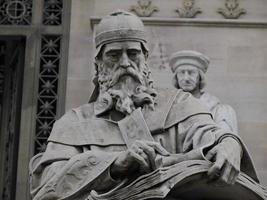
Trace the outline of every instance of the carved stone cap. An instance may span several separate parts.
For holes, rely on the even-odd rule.
[[[179,66],[186,65],[191,65],[196,67],[200,69],[205,73],[207,72],[208,66],[210,62],[209,58],[201,53],[196,51],[193,51],[186,50],[182,51],[176,52],[171,55],[169,64],[173,73],[175,73],[175,72]]]
[[[147,44],[146,35],[143,23],[138,17],[131,13],[125,11],[119,10],[118,10],[103,18],[99,24],[96,28],[95,44],[97,49],[97,55],[102,45],[112,42],[125,41],[137,41],[141,42],[146,50],[148,51]]]
[[[97,47],[104,44],[112,42],[123,41],[127,40],[128,41],[130,40],[135,41],[146,42],[145,36],[145,32],[140,30],[126,29],[120,29],[116,30],[112,30],[104,32],[101,33],[97,35],[95,39],[96,47]]]

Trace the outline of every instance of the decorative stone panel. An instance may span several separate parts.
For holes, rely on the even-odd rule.
[[[42,35],[41,48],[40,65],[39,76],[38,100],[37,107],[36,126],[35,147],[35,154],[44,151],[46,147],[46,143],[51,131],[56,118],[57,111],[58,93],[59,68],[60,64],[61,52],[60,54],[61,48],[61,35]]]
[[[62,20],[63,4],[62,0],[44,0],[43,17],[43,24],[46,25],[51,25],[55,26],[56,25],[60,25],[62,24]]]
[[[160,10],[159,9],[157,6],[152,5],[152,2],[149,0],[140,0],[136,3],[138,3],[138,5],[133,5],[130,7],[130,11],[134,12],[137,16],[142,17],[148,17],[152,16],[153,13]]]
[[[1,0],[0,3],[0,25],[29,25],[31,24],[32,14],[32,0]]]
[[[228,19],[238,19],[241,15],[246,14],[247,11],[243,8],[239,8],[239,1],[237,0],[226,0],[225,3],[225,8],[220,8],[216,11],[219,13],[225,18]]]
[[[193,0],[183,0],[183,7],[181,8],[176,9],[176,11],[178,14],[180,18],[195,18],[197,14],[203,13],[202,12],[201,8],[195,7],[195,1]]]
[[[4,60],[5,60],[4,55],[6,47],[4,42],[1,42],[0,45],[0,111],[3,110],[1,109],[2,107],[2,96],[4,89],[4,74],[5,68],[4,63],[5,65]],[[1,115],[1,111],[0,113],[0,117]]]

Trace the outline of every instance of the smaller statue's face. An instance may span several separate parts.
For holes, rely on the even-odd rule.
[[[184,66],[179,66],[176,71],[176,75],[179,87],[184,91],[188,92],[192,92],[193,91],[198,87],[199,81],[199,73],[198,69],[194,66],[188,65],[182,65]]]

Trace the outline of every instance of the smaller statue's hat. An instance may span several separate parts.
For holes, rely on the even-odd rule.
[[[176,69],[183,65],[189,65],[197,67],[205,73],[206,73],[210,62],[209,58],[201,53],[196,51],[185,50],[183,51],[179,51],[172,54],[170,58],[169,64],[173,73],[175,73]]]

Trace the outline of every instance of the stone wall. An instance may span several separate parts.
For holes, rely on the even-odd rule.
[[[180,50],[197,50],[210,57],[211,63],[207,75],[207,91],[219,97],[222,101],[231,105],[237,112],[240,133],[252,154],[260,178],[263,184],[267,187],[267,161],[266,157],[267,151],[267,49],[267,2],[263,0],[239,0],[239,8],[243,8],[247,11],[237,19],[229,20],[217,12],[218,7],[225,8],[223,0],[195,0],[195,7],[199,7],[203,11],[193,19],[181,19],[175,9],[182,6],[182,0],[152,0],[152,5],[157,6],[159,10],[150,17],[144,19],[150,40],[150,64],[157,87],[172,87],[171,83],[172,75],[168,66],[168,58],[171,53]],[[91,80],[94,73],[93,56],[94,52],[93,39],[93,28],[99,21],[101,17],[118,8],[129,10],[131,5],[137,5],[137,1],[129,0],[72,0],[69,59],[68,68],[66,110],[87,102],[93,87]]]

